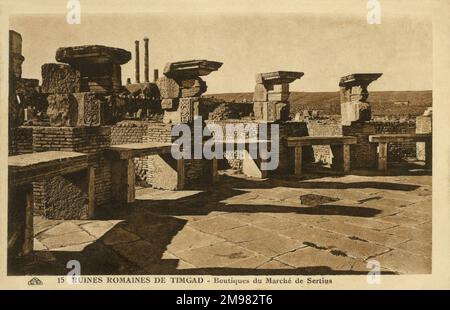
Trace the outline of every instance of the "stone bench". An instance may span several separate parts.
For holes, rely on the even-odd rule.
[[[295,148],[295,154],[294,158],[295,162],[295,175],[300,176],[302,175],[303,166],[302,168],[303,148],[304,146],[321,145],[329,145],[334,148],[338,147],[338,148],[342,147],[343,169],[344,173],[348,173],[350,170],[350,144],[357,144],[357,138],[350,136],[332,136],[328,137],[324,136],[306,136],[302,137],[290,137],[286,138],[286,146]]]
[[[8,251],[13,255],[25,255],[31,253],[33,249],[33,207],[34,203],[32,182],[39,181],[57,176],[66,175],[84,170],[86,170],[86,183],[83,184],[82,189],[86,194],[88,201],[88,213],[92,216],[94,211],[95,187],[95,172],[93,167],[89,164],[88,155],[83,153],[60,151],[50,151],[12,156],[8,156],[8,181],[9,185],[8,189],[9,193],[8,200]]]
[[[151,142],[149,143],[135,143],[110,146],[105,152],[105,156],[111,161],[112,174],[111,181],[112,198],[114,202],[120,205],[124,205],[135,202],[135,164],[133,159],[139,157],[154,155],[162,156],[171,153],[172,143],[167,143]],[[184,159],[176,160],[176,171],[173,172],[177,174],[176,189],[180,190],[184,188],[185,179],[184,166]],[[162,159],[158,163],[162,171],[170,172],[174,169]],[[160,178],[167,178],[164,174]]]
[[[419,142],[425,142],[425,157],[426,167],[431,168],[432,164],[432,134],[378,134],[376,135],[369,135],[369,142],[374,143],[378,143],[378,170],[383,171],[387,171],[388,165],[388,144],[391,143]]]

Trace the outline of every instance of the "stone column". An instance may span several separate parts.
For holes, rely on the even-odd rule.
[[[301,78],[305,74],[302,72],[280,71],[264,73],[257,74],[256,79],[255,91],[253,99],[254,103],[254,111],[255,119],[259,120],[268,121],[289,120],[289,83]]]
[[[430,107],[429,109],[425,111],[423,115],[416,118],[416,133],[419,134],[427,134],[432,133],[432,111]],[[424,142],[417,142],[416,146],[417,152],[417,159],[422,161],[426,160],[426,143]]]
[[[139,42],[137,39],[135,42],[135,81],[136,83],[140,83],[140,61],[139,46]]]
[[[153,79],[156,84],[156,80],[157,81],[159,77],[159,73],[158,69],[154,69],[154,79]]]
[[[144,81],[147,83],[149,83],[149,40],[146,36],[146,38],[144,38],[144,77]]]
[[[357,144],[351,146],[350,158],[352,169],[363,169],[375,167],[377,162],[377,149],[375,144],[369,142],[368,136],[376,133],[375,125],[370,122],[371,118],[371,108],[369,102],[367,101],[369,94],[367,89],[370,83],[378,79],[383,73],[355,73],[341,78],[339,83],[340,91],[342,125],[342,132],[344,136],[355,136],[357,139]]]
[[[362,122],[371,120],[371,109],[370,105],[367,101],[369,94],[367,89],[370,83],[378,79],[383,74],[379,73],[365,73],[363,74],[357,73],[342,77],[339,84],[340,90],[342,124],[347,126],[354,122]]]

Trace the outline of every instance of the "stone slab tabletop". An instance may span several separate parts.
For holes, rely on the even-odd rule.
[[[75,159],[87,159],[87,155],[82,153],[75,152],[61,151],[48,151],[44,152],[39,152],[28,154],[17,155],[8,157],[8,167],[15,167],[19,168],[39,165],[40,164],[49,164],[56,163],[67,162],[71,161]]]
[[[303,137],[290,137],[286,138],[288,146],[303,145],[319,145],[324,144],[322,145],[333,144],[357,144],[357,138],[352,136],[305,136]]]
[[[372,142],[376,143],[385,142],[423,142],[430,141],[432,138],[432,134],[378,134],[376,135],[370,135],[369,137],[369,141]]]

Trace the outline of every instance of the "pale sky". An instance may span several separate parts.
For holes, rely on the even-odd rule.
[[[208,93],[243,92],[252,92],[255,84],[254,77],[256,73],[282,70],[306,72],[302,79],[291,84],[291,91],[337,91],[339,78],[344,75],[355,72],[380,72],[385,74],[370,86],[370,90],[430,90],[432,86],[432,25],[430,21],[416,17],[384,17],[381,25],[367,25],[366,16],[352,18],[336,15],[300,14],[261,14],[257,15],[231,14],[186,14],[176,13],[172,14],[120,15],[82,15],[81,25],[68,25],[64,15],[24,15],[10,17],[10,27],[23,35],[23,54],[26,59],[23,65],[23,78],[41,78],[40,70],[41,64],[54,62],[57,47],[98,44],[122,48],[133,52],[133,59],[122,67],[122,82],[129,76],[134,82],[134,40],[141,40],[141,81],[143,77],[143,39],[146,35],[150,40],[150,80],[153,76],[153,69],[157,68],[161,72],[166,62],[195,59],[205,59],[224,62],[222,68],[204,78],[208,85]]]

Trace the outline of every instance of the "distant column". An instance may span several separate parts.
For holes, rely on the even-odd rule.
[[[137,39],[135,42],[135,81],[136,83],[140,83],[140,62],[139,57],[140,59],[139,50],[139,42]]]
[[[149,40],[148,38],[144,38],[144,46],[145,50],[144,61],[144,74],[145,82],[149,83]]]
[[[158,69],[154,69],[154,82],[156,82],[157,81],[159,77],[159,73]]]

